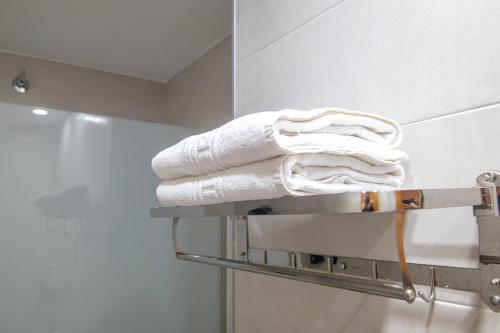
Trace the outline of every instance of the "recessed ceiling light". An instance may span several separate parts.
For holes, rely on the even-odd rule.
[[[47,111],[43,109],[34,109],[33,112],[33,114],[38,115],[44,116],[48,114],[48,111]]]

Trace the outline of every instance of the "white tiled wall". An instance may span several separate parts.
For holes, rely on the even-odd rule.
[[[411,155],[406,187],[434,187],[473,186],[476,175],[488,169],[500,169],[500,154],[495,146],[498,137],[496,125],[500,122],[500,62],[496,55],[500,42],[500,1],[380,1],[359,0],[299,2],[291,0],[268,2],[257,0],[236,0],[236,117],[259,111],[286,108],[306,109],[330,105],[376,113],[392,117],[404,125],[403,149]],[[383,298],[238,272],[236,282],[236,332],[360,332],[399,332],[403,329],[412,332],[495,332],[500,326],[500,316],[486,309],[474,294],[438,292],[438,303],[431,307],[422,302],[412,305]],[[271,223],[255,222],[251,224],[251,245],[396,260],[392,216],[357,218],[339,216],[277,219]],[[407,251],[410,261],[477,268],[477,227],[469,208],[422,212],[412,215],[407,230]]]
[[[302,0],[276,0],[272,1],[264,0],[253,0],[251,1],[238,1],[237,12],[238,29],[237,48],[239,61],[251,56],[261,49],[301,26],[321,13],[343,1],[341,0],[318,0],[310,1],[306,7]],[[280,16],[274,15],[280,11]]]
[[[374,112],[394,118],[405,123],[494,103],[500,101],[500,67],[496,53],[500,44],[500,24],[496,24],[500,13],[500,2],[491,0],[480,1],[397,1],[346,0],[239,63],[237,70],[237,116],[268,109],[278,109],[286,105],[305,109],[323,105],[331,105]],[[281,8],[291,6],[293,1],[280,1],[284,3],[268,15],[275,21],[286,20],[288,11]],[[271,33],[273,24],[255,24],[249,28],[256,36],[262,27],[262,34]],[[257,15],[256,13],[239,11],[240,17]],[[244,36],[237,35],[238,44],[245,44]],[[237,23],[237,33],[247,30]],[[303,2],[301,7],[310,7],[310,2]],[[241,22],[254,22],[249,19],[240,18]],[[254,2],[252,0],[243,0],[236,3]]]

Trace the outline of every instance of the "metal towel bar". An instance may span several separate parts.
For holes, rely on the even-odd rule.
[[[172,218],[172,240],[175,253],[178,259],[252,272],[394,298],[403,299],[410,303],[418,296],[428,303],[435,301],[436,287],[479,292],[485,302],[495,313],[500,311],[500,172],[491,171],[480,175],[477,179],[478,187],[468,188],[407,190],[372,192],[358,192],[237,202],[193,207],[171,207],[151,208],[150,215],[154,218]],[[379,213],[382,212],[394,212],[396,219],[398,262],[359,258],[341,257],[329,254],[318,254],[250,248],[247,241],[247,216],[256,215],[297,215],[345,213]],[[406,212],[414,210],[446,208],[472,206],[478,222],[479,232],[480,264],[479,269],[475,269],[407,263],[404,252],[404,228]],[[208,216],[231,217],[235,223],[237,234],[235,253],[231,258],[214,257],[198,254],[183,253],[177,239],[177,227],[181,217],[206,217]],[[429,285],[430,289],[428,296],[421,291],[416,293],[413,283]]]

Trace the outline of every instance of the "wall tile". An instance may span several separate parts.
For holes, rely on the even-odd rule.
[[[237,66],[237,116],[259,111],[292,108],[306,109],[329,105],[372,112],[392,117],[403,123],[428,118],[495,102],[500,99],[500,64],[497,60],[497,47],[500,43],[500,24],[497,18],[500,14],[500,3],[496,1],[399,1],[395,0],[382,2],[363,0],[351,0],[342,3]],[[245,39],[240,38],[240,43],[245,43]]]
[[[244,298],[236,302],[236,333],[253,332],[311,332],[382,332],[386,333],[413,332],[464,332],[497,332],[500,321],[497,314],[486,309],[440,302],[436,302],[432,306],[419,300],[410,305],[402,301],[315,285],[305,285],[299,282],[264,276],[239,271],[236,276],[236,297],[244,294]]]
[[[410,154],[410,160],[405,188],[469,187],[475,185],[475,177],[488,169],[500,169],[500,156],[494,153],[496,142],[495,126],[500,120],[500,105],[496,105],[416,124],[405,126],[404,131],[405,138],[401,147]],[[301,217],[289,217],[285,220],[278,217],[252,220],[250,246],[277,249],[292,249],[297,251],[383,259],[388,260],[397,260],[394,227],[392,213],[373,216],[342,215]],[[411,262],[476,268],[478,264],[477,226],[470,207],[463,207],[410,213],[406,231],[407,241],[406,246],[408,258]],[[285,229],[287,236],[282,237]]]
[[[401,148],[407,151],[410,155],[410,161],[406,186],[442,187],[447,186],[475,186],[475,176],[490,169],[500,169],[500,155],[497,151],[498,140],[497,136],[498,130],[497,125],[500,120],[500,104],[490,106],[472,110],[449,116],[413,124],[404,126],[404,138]]]
[[[167,123],[173,123],[183,126],[188,126],[203,129],[211,129],[219,126],[232,119],[231,95],[232,88],[231,69],[231,38],[227,37],[171,79],[166,85],[163,97],[164,112]]]
[[[451,187],[474,186],[476,175],[487,170],[500,168],[500,156],[495,153],[496,123],[500,122],[500,64],[494,56],[500,41],[500,25],[496,18],[500,13],[500,3],[492,1],[396,1],[376,2],[364,0],[351,0],[343,2],[236,65],[236,116],[261,111],[288,108],[308,109],[328,105],[372,112],[391,117],[405,124],[402,148],[411,155],[405,187]],[[236,288],[236,332],[325,332],[398,332],[402,331],[451,332],[494,332],[500,323],[498,316],[484,307],[477,294],[440,290],[436,304],[432,308],[422,302],[408,307],[404,302],[244,273],[237,273]],[[250,245],[256,247],[396,260],[393,215],[387,214],[374,216],[318,216],[259,219],[250,222]],[[409,262],[476,268],[478,264],[477,226],[470,207],[417,212],[410,214],[406,232],[406,249]],[[287,4],[280,4],[280,8],[264,15],[290,10]],[[245,15],[250,17],[258,11],[249,4]],[[242,23],[238,21],[237,31]]]
[[[251,55],[296,28],[343,0],[318,0],[305,2],[298,0],[276,0],[272,1],[260,0],[236,0],[235,3],[237,11],[237,56],[238,62]]]
[[[254,329],[255,333],[272,327],[281,330],[300,331],[302,321],[312,321],[312,333],[332,324],[326,314],[341,321],[346,315],[353,319],[337,331],[348,332],[358,330],[396,332],[405,325],[415,331],[426,330],[432,332],[469,332],[476,331],[493,332],[500,319],[492,312],[485,308],[477,294],[438,290],[438,304],[431,313],[423,302],[418,306],[409,308],[403,303],[397,301],[327,289],[316,292],[319,287],[295,282],[283,282],[246,273],[242,279],[246,290],[253,290],[248,294],[241,288],[237,306],[237,324],[241,332]],[[496,153],[496,125],[500,120],[500,105],[495,105],[405,126],[402,148],[410,154],[406,188],[419,187],[428,188],[473,186],[477,175],[486,170],[500,168],[500,156]],[[392,214],[370,216],[340,215],[309,217],[273,217],[250,221],[250,246],[278,249],[292,249],[298,251],[384,259],[397,260],[394,228]],[[470,207],[414,212],[410,214],[406,232],[406,249],[409,262],[477,268],[478,260],[477,225]],[[252,318],[259,317],[258,321],[251,323],[243,311],[250,311],[251,303],[260,301],[265,298],[270,305],[253,309]],[[350,314],[339,315],[337,301],[344,304],[358,304],[360,311],[352,309]],[[284,314],[285,310],[294,314],[291,327],[274,320]],[[373,312],[372,307],[391,309],[375,315],[378,319],[364,317],[360,312]],[[307,311],[300,311],[300,301],[307,302]],[[450,318],[457,318],[464,321],[457,324]],[[263,289],[262,296],[254,292],[259,288]],[[249,281],[255,284],[256,288],[249,287]],[[377,326],[381,320],[383,326]]]

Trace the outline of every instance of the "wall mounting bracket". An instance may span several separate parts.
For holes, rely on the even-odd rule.
[[[418,297],[429,303],[434,302],[437,287],[467,291],[478,292],[491,310],[500,313],[500,172],[490,171],[479,175],[476,188],[421,189],[369,192],[357,192],[299,197],[286,197],[274,199],[236,202],[203,206],[151,208],[150,215],[154,218],[172,218],[172,238],[175,255],[179,259],[268,275],[405,300],[411,303]],[[270,215],[295,215],[349,213],[367,214],[393,211],[395,216],[398,262],[337,256],[333,254],[322,254],[252,248],[248,246],[248,216],[257,215],[263,218]],[[406,212],[415,210],[448,208],[471,206],[478,223],[479,233],[479,269],[407,263],[404,251],[404,228]],[[235,224],[236,237],[233,254],[226,258],[186,253],[182,251],[177,239],[177,227],[181,217],[204,217],[208,216],[230,217]],[[429,292],[416,291],[413,283],[430,286]]]

